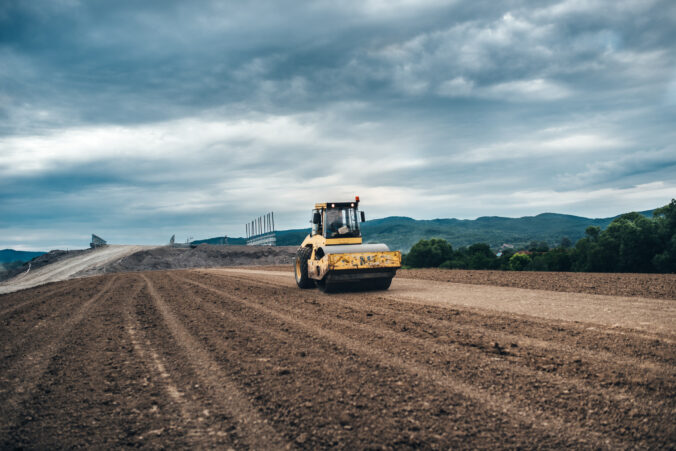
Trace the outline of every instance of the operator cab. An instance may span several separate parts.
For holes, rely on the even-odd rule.
[[[360,219],[363,223],[365,220],[364,212],[358,212],[358,196],[354,202],[339,202],[316,204],[313,211],[312,224],[312,235],[321,235],[328,239],[343,238],[360,238],[361,234],[359,225]]]

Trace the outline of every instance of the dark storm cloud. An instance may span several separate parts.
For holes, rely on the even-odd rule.
[[[352,195],[356,190],[371,201],[373,215],[402,214],[415,217],[535,214],[545,210],[600,216],[668,201],[675,187],[676,57],[676,6],[670,1],[471,1],[246,2],[86,2],[64,0],[0,3],[0,228],[24,245],[49,245],[44,237],[80,223],[81,230],[104,227],[122,241],[134,236],[152,240],[152,229],[168,232],[182,227],[188,233],[241,233],[238,226],[263,209],[279,209],[281,225],[295,228],[310,202],[329,195]],[[16,231],[34,227],[34,239]]]

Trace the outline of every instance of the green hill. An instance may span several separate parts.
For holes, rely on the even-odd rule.
[[[506,243],[519,247],[527,245],[530,241],[545,241],[551,246],[558,244],[564,236],[575,242],[583,236],[586,228],[592,224],[604,228],[611,222],[613,218],[593,219],[565,215],[546,213],[532,217],[513,218],[493,217],[481,217],[474,220],[443,219],[425,220],[414,220],[410,218],[386,218],[363,223],[363,235],[366,242],[384,242],[392,248],[407,251],[420,239],[443,238],[457,248],[480,242],[487,243],[490,247],[495,249]]]
[[[201,244],[221,245],[224,244],[224,237],[216,237],[212,238],[191,241],[190,244],[194,246]],[[228,237],[228,245],[242,245],[246,244],[246,239],[242,238]]]
[[[34,258],[44,254],[44,252],[19,251],[11,249],[4,249],[0,251],[0,263],[7,263],[17,261],[26,262],[31,260]]]
[[[552,247],[558,245],[563,237],[568,237],[573,243],[584,236],[586,228],[593,225],[604,229],[614,218],[593,219],[576,216],[551,213],[544,213],[539,215],[517,218],[493,217],[481,217],[474,220],[445,219],[417,220],[405,217],[390,217],[366,222],[361,226],[365,242],[384,242],[392,248],[407,251],[420,239],[443,238],[457,248],[481,242],[489,244],[490,248],[497,249],[503,244],[509,244],[518,248],[526,245],[532,241],[545,241]],[[641,213],[647,216],[652,216],[652,210]]]
[[[584,236],[586,228],[593,225],[604,229],[616,217],[595,219],[563,214],[545,213],[539,215],[518,218],[492,217],[481,217],[474,220],[446,219],[420,220],[397,216],[371,220],[362,224],[362,232],[365,242],[383,242],[391,248],[407,252],[419,239],[443,238],[457,248],[480,242],[487,243],[495,250],[505,243],[513,245],[517,248],[525,246],[532,241],[545,241],[552,247],[558,245],[563,237],[567,237],[574,243]],[[277,231],[277,245],[282,246],[299,245],[311,229],[307,228]],[[242,239],[229,238],[230,244],[240,244]],[[645,216],[652,217],[652,210],[641,212]]]

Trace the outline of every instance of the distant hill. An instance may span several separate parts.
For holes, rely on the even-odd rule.
[[[494,250],[506,243],[517,247],[525,246],[532,241],[545,241],[552,247],[558,245],[563,237],[567,237],[574,243],[584,236],[586,227],[598,226],[603,229],[617,217],[595,219],[554,213],[544,213],[539,215],[517,218],[493,217],[481,217],[474,220],[447,219],[417,220],[407,217],[396,216],[368,221],[362,224],[362,232],[365,242],[383,242],[393,249],[408,251],[419,239],[442,238],[451,243],[454,248],[464,247],[479,242],[488,243]],[[277,244],[281,246],[299,245],[311,229],[307,228],[277,231]],[[242,244],[246,241],[242,238],[228,238],[230,244]],[[648,217],[652,217],[652,210],[639,212]]]
[[[190,242],[191,245],[207,244],[218,245],[224,244],[224,237],[214,237],[210,238],[201,240],[195,240]],[[229,245],[242,245],[246,244],[246,238],[239,238],[227,237]]]
[[[569,215],[550,213],[544,213],[539,215],[517,218],[491,217],[481,217],[474,220],[445,219],[417,220],[405,217],[390,217],[366,222],[361,226],[365,242],[384,242],[392,248],[407,251],[420,239],[443,238],[457,248],[480,242],[486,243],[495,250],[503,244],[510,244],[517,247],[525,246],[532,241],[545,241],[552,247],[558,245],[563,237],[567,237],[574,243],[584,236],[586,227],[597,226],[605,229],[615,217],[595,219]],[[652,217],[652,210],[640,213]]]
[[[442,238],[448,241],[455,248],[467,246],[479,242],[486,243],[495,250],[505,243],[518,247],[524,246],[533,241],[545,241],[551,246],[558,245],[562,237],[568,237],[573,242],[584,236],[585,229],[591,225],[605,228],[613,218],[592,219],[568,215],[545,213],[532,217],[513,218],[495,217],[481,217],[474,220],[445,219],[419,220],[403,217],[390,217],[363,223],[363,235],[366,242],[384,242],[392,248],[407,251],[420,239]]]
[[[45,254],[44,252],[19,251],[11,249],[4,249],[0,251],[0,263],[7,263],[17,261],[25,262],[29,261],[38,256]]]

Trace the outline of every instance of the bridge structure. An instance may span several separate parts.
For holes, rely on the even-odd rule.
[[[276,246],[276,235],[274,223],[274,212],[269,212],[259,217],[245,225],[246,235],[246,244],[249,246]]]

